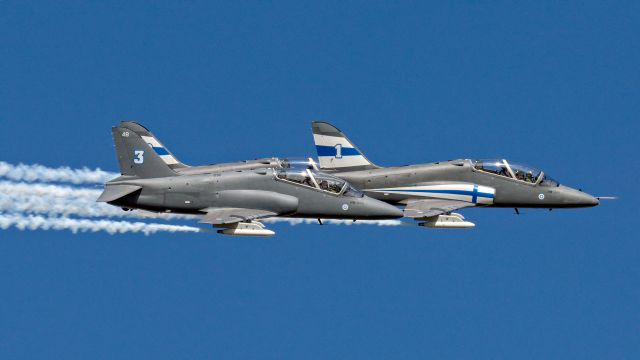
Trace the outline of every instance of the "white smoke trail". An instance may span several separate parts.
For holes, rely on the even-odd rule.
[[[0,193],[0,211],[16,213],[31,214],[45,214],[51,216],[62,215],[60,216],[79,215],[86,217],[125,217],[130,216],[131,212],[126,212],[118,208],[101,203],[95,203],[90,200],[81,198],[71,198],[67,199],[51,196],[47,196],[23,194],[15,194],[9,195]]]
[[[177,219],[197,219],[195,215],[178,214],[156,213],[136,210],[132,211],[123,211],[122,209],[103,203],[97,203],[90,200],[80,198],[76,199],[69,199],[45,196],[23,195],[10,195],[0,194],[0,211],[15,213],[34,214],[45,214],[51,216],[63,216],[76,215],[84,217],[133,218],[158,218],[166,220]]]
[[[118,174],[105,171],[98,168],[94,169],[90,169],[86,167],[79,169],[74,169],[67,167],[51,168],[36,164],[30,165],[21,163],[17,165],[11,164],[6,162],[0,161],[0,176],[15,181],[38,182],[64,182],[76,184],[91,183],[103,183],[120,175]]]
[[[110,234],[123,233],[141,233],[148,235],[160,232],[200,232],[201,228],[188,226],[160,224],[136,222],[101,220],[76,219],[64,217],[46,217],[30,215],[16,214],[4,214],[0,213],[0,229],[7,229],[12,226],[20,230],[69,230],[73,233],[84,232],[93,232],[104,231]]]
[[[11,195],[22,194],[40,196],[46,196],[62,198],[72,198],[76,199],[80,198],[95,201],[103,191],[98,189],[85,188],[81,188],[59,185],[32,183],[16,182],[4,181],[0,181],[0,194],[6,194]]]

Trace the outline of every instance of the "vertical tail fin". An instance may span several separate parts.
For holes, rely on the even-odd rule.
[[[321,170],[337,170],[341,171],[360,170],[379,168],[367,159],[364,155],[339,129],[327,122],[313,121],[312,126],[313,135]]]
[[[180,162],[144,127],[134,122],[127,122],[123,121],[119,125],[112,128],[112,133],[114,140],[121,173],[122,175],[135,176],[142,178],[164,177],[177,175],[173,169],[187,167]]]

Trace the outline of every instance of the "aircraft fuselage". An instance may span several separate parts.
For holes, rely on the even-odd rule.
[[[354,171],[341,171],[334,174],[346,180],[362,190],[369,196],[391,203],[404,203],[412,199],[446,199],[466,201],[481,206],[528,208],[569,208],[594,206],[598,204],[597,198],[578,190],[558,184],[548,185],[520,180],[513,177],[503,176],[475,169],[471,160],[455,160],[436,163],[371,169]]]
[[[352,219],[384,219],[402,217],[402,212],[394,207],[367,196],[348,197],[343,193],[333,193],[309,186],[298,184],[278,178],[274,169],[257,169],[253,170],[237,170],[158,178],[140,179],[121,177],[107,183],[107,189],[111,186],[139,186],[139,190],[109,203],[120,207],[153,211],[190,214],[202,214],[204,209],[213,208],[238,208],[267,209],[282,216],[289,217]]]

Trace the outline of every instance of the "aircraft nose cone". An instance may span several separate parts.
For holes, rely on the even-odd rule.
[[[590,207],[599,205],[599,199],[598,199],[595,197],[588,194],[584,194],[587,198],[584,200],[585,206],[589,206]]]
[[[589,194],[576,189],[567,188],[568,205],[576,207],[591,207],[599,205],[599,200],[595,197]]]
[[[395,206],[391,205],[376,199],[370,198],[365,197],[366,201],[367,208],[368,218],[375,219],[388,219],[399,218],[403,217],[403,212]]]

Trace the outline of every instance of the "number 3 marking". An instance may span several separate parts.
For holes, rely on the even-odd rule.
[[[134,157],[133,162],[136,164],[143,164],[144,160],[144,151],[142,150],[135,150],[134,153]]]

